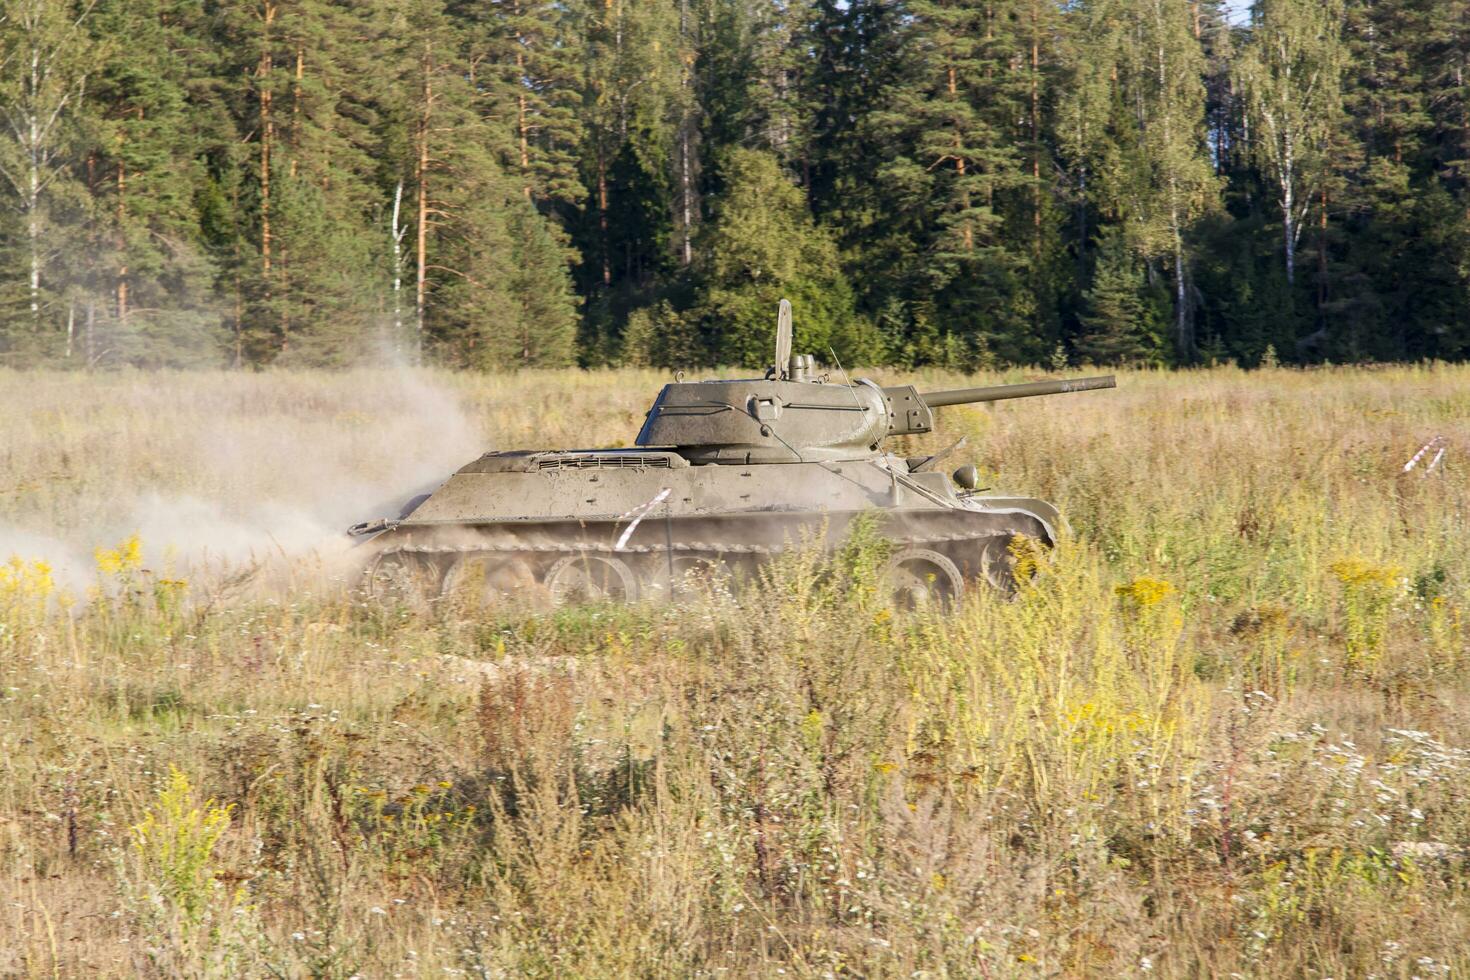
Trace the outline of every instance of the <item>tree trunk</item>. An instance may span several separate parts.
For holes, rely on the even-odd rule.
[[[125,323],[128,315],[129,270],[126,258],[126,234],[124,226],[126,218],[126,184],[127,178],[125,164],[120,159],[117,168],[117,196],[116,215],[119,255],[119,262],[116,278],[116,307],[119,324]],[[119,140],[120,145],[122,141],[121,134]]]
[[[1279,185],[1280,185],[1283,222],[1285,268],[1288,284],[1294,285],[1295,271],[1295,252],[1297,237],[1295,207],[1296,209],[1295,182],[1295,154],[1291,134],[1288,130],[1284,135]]]
[[[1320,210],[1318,226],[1318,279],[1317,302],[1319,319],[1325,321],[1325,309],[1328,299],[1328,270],[1327,251],[1328,209],[1328,193],[1325,187],[1320,192]]]
[[[606,164],[602,149],[599,146],[597,163],[598,175],[598,196],[600,243],[602,266],[602,277],[604,286],[609,286],[611,282],[611,274],[608,235],[608,189],[606,175]]]
[[[301,154],[300,144],[302,87],[304,79],[304,48],[298,44],[295,56],[294,79],[292,97],[291,130],[290,138],[291,148],[291,157],[289,167],[289,176],[294,179],[298,171],[298,161]]]
[[[692,183],[690,149],[690,109],[688,103],[690,64],[688,59],[681,57],[681,68],[680,85],[682,95],[680,121],[680,173],[682,228],[681,262],[685,268],[692,264]],[[681,47],[688,39],[688,0],[680,0],[680,31]]]
[[[692,186],[688,119],[681,125],[681,155],[680,168],[682,219],[683,230],[681,264],[687,268],[692,264]]]
[[[1281,183],[1282,195],[1283,227],[1285,268],[1288,284],[1294,285],[1295,267],[1295,250],[1296,240],[1294,207],[1295,209],[1294,189],[1290,178],[1284,176]]]
[[[1168,178],[1169,218],[1175,269],[1176,341],[1180,355],[1186,359],[1194,357],[1195,345],[1188,302],[1180,196],[1177,170],[1170,168]],[[1156,79],[1161,93],[1167,90],[1169,73],[1167,53],[1161,41],[1156,53]],[[1174,107],[1166,101],[1161,107],[1159,113],[1164,134],[1164,146],[1173,150],[1173,123]],[[1163,21],[1162,12],[1156,0],[1155,13],[1159,23]]]
[[[292,180],[296,179],[301,152],[300,145],[302,83],[304,78],[304,48],[298,44],[295,54],[293,76],[291,117],[288,147],[289,158],[288,175]],[[289,349],[292,327],[290,302],[291,286],[287,235],[287,240],[280,243],[277,252],[277,290],[282,299],[280,322],[280,349],[283,353]]]
[[[968,215],[970,208],[969,191],[965,181],[967,170],[967,161],[963,151],[962,135],[957,126],[953,136],[955,167],[960,196],[959,202],[962,213],[965,217],[961,224],[961,239],[963,249],[967,252],[973,251],[974,241],[973,225]],[[947,67],[946,76],[946,92],[952,100],[957,98],[958,87],[956,67],[952,64]]]
[[[39,217],[40,169],[39,152],[36,142],[40,136],[37,131],[38,121],[34,113],[30,120],[31,148],[28,161],[27,228],[29,255],[29,309],[34,322],[39,322],[40,296],[41,248],[40,237],[41,233]]]
[[[527,200],[531,200],[533,195],[530,164],[529,143],[528,107],[525,93],[527,84],[523,38],[522,34],[518,31],[514,34],[516,77],[517,105],[517,124],[520,168],[523,184],[523,194]],[[514,6],[514,13],[518,18],[521,14],[521,5],[517,2]]]
[[[1084,282],[1089,241],[1088,236],[1087,206],[1088,202],[1087,170],[1085,164],[1078,168],[1078,185],[1077,222],[1078,227],[1077,250],[1077,282]]]
[[[243,367],[243,330],[244,302],[242,278],[244,263],[239,237],[235,236],[233,243],[233,260],[231,264],[233,288],[233,324],[234,356],[233,367],[238,370]],[[237,184],[232,191],[231,202],[233,213],[239,214],[240,204],[239,188]]]
[[[426,39],[422,67],[423,72],[422,105],[418,128],[418,141],[415,173],[417,188],[416,249],[416,288],[415,303],[416,325],[415,349],[416,357],[422,355],[426,320],[427,244],[429,201],[428,187],[430,158],[429,145],[434,97],[432,83],[433,62],[432,43]]]
[[[273,66],[271,29],[274,23],[278,7],[268,0],[263,7],[263,30],[262,47],[257,67],[259,124],[261,133],[259,152],[258,175],[261,199],[261,273],[266,298],[270,299],[270,285],[272,269],[272,244],[271,213],[272,206],[271,169],[274,132],[273,125],[271,81],[270,76]]]
[[[1037,0],[1032,0],[1031,8],[1030,85],[1030,134],[1032,145],[1033,256],[1039,266],[1042,249],[1042,212],[1041,157],[1039,83],[1039,39],[1040,27]]]
[[[29,309],[34,323],[39,324],[41,256],[39,201],[42,163],[41,159],[39,107],[33,105],[28,113],[28,167],[26,200],[28,245],[29,249]],[[30,66],[30,92],[34,98],[39,96],[41,81],[39,45],[32,44]]]
[[[1176,235],[1174,248],[1176,308],[1176,329],[1180,353],[1187,358],[1192,358],[1195,350],[1195,342],[1190,315],[1183,248],[1180,238]]]
[[[401,177],[396,185],[390,224],[390,235],[392,243],[392,267],[393,271],[392,294],[393,322],[393,343],[395,351],[399,351],[402,341],[402,290],[403,256],[402,241],[405,229],[400,226],[400,218],[404,184]]]

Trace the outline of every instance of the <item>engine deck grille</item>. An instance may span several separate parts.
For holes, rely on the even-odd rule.
[[[671,459],[667,454],[657,453],[641,454],[633,453],[611,453],[607,454],[571,454],[541,457],[536,461],[539,470],[600,468],[633,469],[659,468],[667,469],[672,467]]]

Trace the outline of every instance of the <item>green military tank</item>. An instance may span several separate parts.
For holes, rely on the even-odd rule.
[[[371,543],[366,589],[375,596],[419,601],[468,592],[488,601],[530,594],[556,603],[669,597],[697,579],[747,579],[770,557],[816,536],[835,548],[857,515],[876,514],[879,532],[894,545],[884,580],[896,603],[909,607],[957,602],[971,582],[1011,589],[1019,541],[1052,546],[1061,520],[1056,508],[1041,500],[981,492],[973,464],[946,474],[939,467],[958,445],[935,455],[909,459],[884,450],[886,439],[932,431],[934,410],[945,406],[1114,387],[1112,376],[921,393],[912,386],[884,387],[865,379],[838,382],[817,373],[812,355],[792,355],[790,305],[781,301],[773,365],[761,379],[677,381],[662,387],[631,449],[492,451],[460,468],[434,492],[413,499],[396,517],[357,524],[348,533]]]

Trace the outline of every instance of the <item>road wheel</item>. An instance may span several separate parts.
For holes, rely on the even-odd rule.
[[[907,549],[894,556],[886,566],[883,577],[884,588],[896,608],[911,610],[954,607],[963,596],[964,582],[958,567],[947,557],[935,551],[924,549]]]
[[[638,593],[636,576],[626,563],[615,557],[583,553],[565,556],[556,560],[546,572],[544,583],[554,603],[558,605],[635,601]]]
[[[717,557],[707,555],[679,554],[670,562],[666,555],[653,555],[646,566],[642,589],[645,596],[666,596],[676,602],[686,601],[700,595],[730,591],[731,569]]]
[[[442,592],[446,599],[471,607],[481,607],[498,603],[510,598],[534,593],[537,588],[536,576],[530,564],[523,558],[500,555],[470,553],[457,558],[445,573]]]
[[[410,552],[389,550],[375,558],[366,573],[366,590],[369,596],[378,602],[389,605],[401,605],[421,611],[440,596],[441,584],[440,568],[430,558]]]

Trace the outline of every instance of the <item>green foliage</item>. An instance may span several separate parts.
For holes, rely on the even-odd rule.
[[[462,186],[455,191],[464,195],[456,215],[458,227],[440,240],[436,259],[443,272],[437,277],[434,313],[427,328],[440,346],[445,360],[482,370],[565,366],[574,362],[576,329],[570,279],[563,252],[542,217],[503,180],[493,184]]]
[[[630,314],[622,337],[621,363],[627,366],[676,368],[703,364],[708,359],[696,331],[697,326],[688,315],[678,312],[665,300],[655,305],[639,309]]]
[[[796,6],[761,0],[492,0],[270,0],[248,5],[186,0],[4,0],[0,64],[36,66],[0,77],[0,360],[12,364],[183,366],[432,360],[472,368],[649,362],[758,363],[768,343],[770,308],[787,296],[812,353],[912,365],[1045,364],[1059,345],[1092,360],[1230,357],[1252,365],[1270,345],[1284,362],[1465,357],[1470,348],[1470,63],[1461,0],[1260,0],[1247,11],[1213,0],[1182,4],[1160,0],[817,0]],[[1131,258],[1093,253],[1113,228]],[[1119,284],[1142,271],[1141,314]],[[1138,343],[1099,340],[1130,321]],[[674,347],[648,347],[653,322]]]
[[[230,824],[230,807],[217,805],[212,799],[201,804],[196,799],[187,775],[171,766],[167,785],[158,792],[156,805],[131,831],[141,867],[159,891],[161,898],[175,908],[187,922],[197,924],[202,918],[218,887],[213,878],[212,856],[216,846]]]
[[[1094,255],[1095,266],[1091,286],[1083,292],[1084,310],[1079,317],[1082,332],[1074,343],[1079,358],[1098,364],[1139,363],[1160,363],[1164,360],[1167,300],[1147,286],[1141,262],[1129,248],[1121,232],[1115,226],[1105,229]]]
[[[846,364],[869,360],[872,353],[872,336],[855,315],[852,291],[840,267],[834,242],[812,221],[799,189],[790,183],[771,154],[753,150],[733,150],[725,167],[726,190],[713,204],[714,213],[700,241],[703,260],[699,267],[699,297],[690,315],[701,321],[706,335],[714,337],[722,354],[750,368],[769,364],[776,306],[781,298],[789,298],[797,311],[795,335],[799,349],[825,352],[830,346]]]
[[[1295,253],[1304,223],[1334,168],[1335,137],[1342,123],[1341,79],[1345,52],[1341,34],[1343,7],[1340,0],[1261,0],[1254,6],[1250,43],[1244,46],[1235,69],[1247,113],[1258,134],[1251,146],[1258,166],[1272,187],[1282,226],[1287,281],[1295,282]]]

